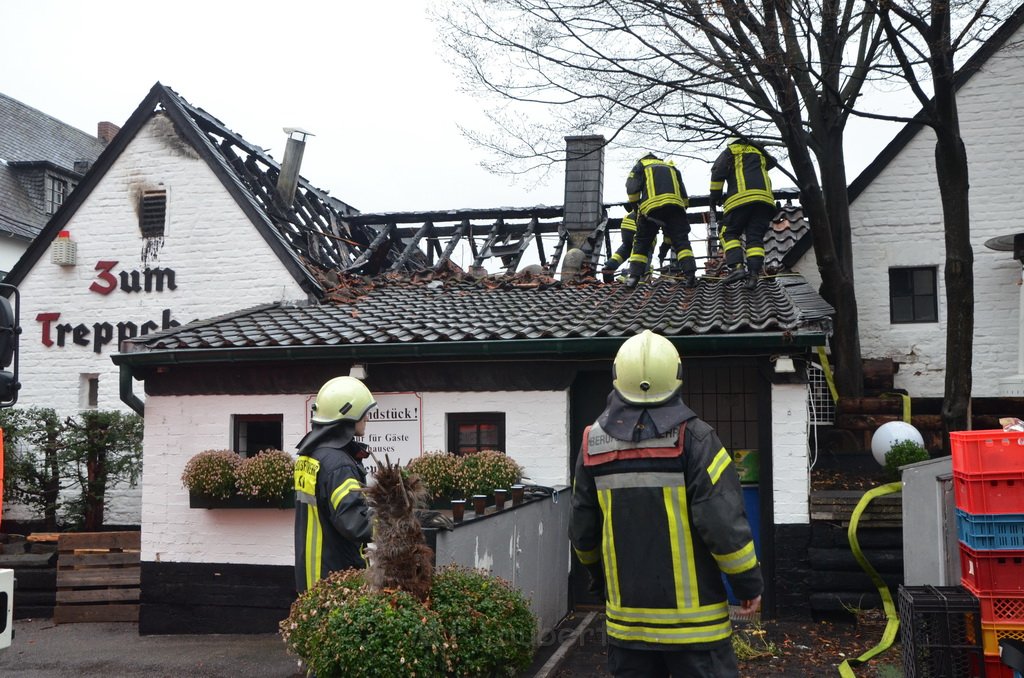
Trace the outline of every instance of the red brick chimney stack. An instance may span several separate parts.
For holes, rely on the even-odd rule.
[[[100,121],[97,126],[97,136],[105,145],[109,144],[120,130],[120,127],[108,121]]]

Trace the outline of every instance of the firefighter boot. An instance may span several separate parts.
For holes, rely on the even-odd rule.
[[[642,262],[630,262],[628,272],[625,283],[625,288],[630,289],[635,288],[639,283],[645,272],[646,264]]]
[[[747,272],[745,267],[742,263],[733,265],[722,281],[723,283],[727,284],[741,280],[747,277]]]
[[[677,276],[683,287],[688,288],[693,288],[697,286],[696,275],[696,270],[688,270],[692,267],[688,267],[681,261],[674,261],[671,267],[671,271],[672,275]]]
[[[756,289],[759,276],[757,272],[750,272],[744,280],[743,283],[744,287],[749,290]]]

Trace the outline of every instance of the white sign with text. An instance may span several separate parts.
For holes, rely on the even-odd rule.
[[[383,464],[386,456],[391,462],[405,464],[422,453],[422,398],[417,392],[397,392],[395,393],[373,393],[378,405],[368,414],[366,432],[361,441],[368,445],[375,456]],[[309,412],[315,396],[307,397],[306,411]]]

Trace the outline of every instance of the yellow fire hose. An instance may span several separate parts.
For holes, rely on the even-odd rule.
[[[902,489],[902,482],[893,482],[872,489],[865,493],[853,511],[848,531],[850,546],[855,558],[869,576],[880,593],[887,622],[880,642],[855,659],[845,659],[839,667],[839,673],[842,678],[856,678],[852,667],[865,663],[889,648],[895,639],[899,626],[899,618],[888,586],[864,556],[857,539],[856,532],[860,517],[869,504],[878,497],[898,492]]]

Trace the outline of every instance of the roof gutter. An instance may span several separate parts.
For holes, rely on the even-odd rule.
[[[433,342],[281,347],[250,347],[227,349],[180,349],[145,351],[114,354],[111,360],[119,366],[134,368],[166,365],[295,360],[496,356],[556,356],[613,355],[624,341],[624,337],[593,337],[589,338]],[[683,356],[701,353],[721,353],[745,350],[790,350],[820,346],[825,344],[826,334],[820,331],[800,334],[756,333],[670,337]]]
[[[145,403],[133,393],[133,373],[128,365],[123,364],[119,366],[120,390],[121,401],[129,407],[139,415],[144,417]]]

